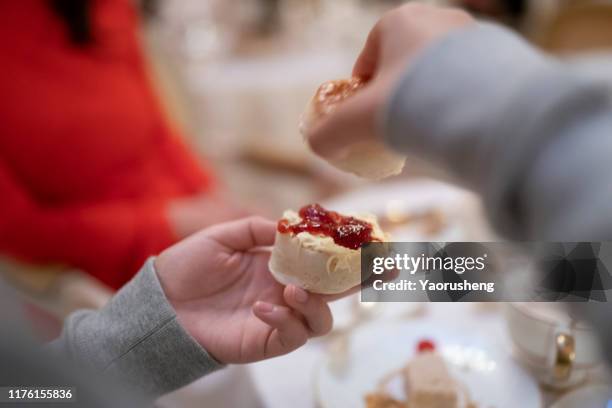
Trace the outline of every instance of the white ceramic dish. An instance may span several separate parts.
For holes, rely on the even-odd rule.
[[[536,381],[504,352],[496,346],[491,336],[474,328],[444,326],[434,322],[413,322],[399,323],[373,323],[356,330],[350,341],[347,363],[339,370],[334,354],[327,354],[321,362],[315,375],[315,390],[317,402],[321,408],[353,408],[364,407],[364,395],[375,390],[381,379],[391,372],[403,366],[413,355],[416,344],[424,338],[432,339],[443,353],[454,377],[462,382],[470,392],[472,400],[480,407],[511,408],[541,408],[542,398]],[[400,379],[389,383],[389,390],[395,397],[403,398]]]
[[[430,235],[424,231],[422,223],[397,223],[392,230],[385,230],[390,233],[393,241],[420,242],[453,241],[484,241],[491,240],[493,236],[484,217],[480,201],[474,194],[446,183],[441,182],[430,179],[413,179],[409,181],[401,179],[397,181],[374,184],[362,189],[350,192],[323,203],[326,208],[341,212],[368,212],[377,215],[382,223],[385,216],[398,217],[418,215],[431,210],[439,211],[443,215],[445,226],[436,233]]]
[[[504,310],[510,336],[513,342],[517,358],[536,375],[542,383],[558,389],[565,389],[583,382],[587,377],[589,371],[602,363],[602,357],[596,335],[586,323],[572,321],[560,304],[537,303],[506,303]],[[559,343],[560,339],[567,341]],[[563,354],[571,353],[568,357]]]

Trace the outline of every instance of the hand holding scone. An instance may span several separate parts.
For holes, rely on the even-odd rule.
[[[473,24],[474,20],[467,14],[459,10],[414,3],[410,3],[388,13],[379,21],[371,32],[363,50],[357,60],[353,70],[353,76],[367,82],[360,90],[337,106],[330,114],[322,115],[305,130],[305,135],[312,149],[318,154],[331,161],[342,160],[356,144],[372,143],[383,144],[378,123],[380,112],[389,99],[394,88],[402,74],[419,53],[436,41],[444,37],[454,30]]]
[[[293,285],[283,286],[274,279],[268,269],[270,254],[268,247],[274,243],[277,224],[262,218],[254,217],[215,226],[197,233],[160,254],[155,263],[158,276],[166,296],[176,311],[179,322],[214,358],[223,363],[248,363],[285,354],[303,345],[309,337],[324,335],[332,328],[332,317],[326,301],[332,298],[309,293]]]

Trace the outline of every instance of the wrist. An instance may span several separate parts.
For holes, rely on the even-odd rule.
[[[159,285],[167,301],[175,316],[175,320],[185,334],[190,340],[198,345],[207,356],[217,365],[223,365],[208,350],[205,339],[202,336],[203,333],[198,329],[198,320],[191,319],[191,310],[188,306],[189,301],[181,300],[180,291],[176,293],[175,281],[180,280],[180,273],[176,273],[181,266],[172,259],[174,259],[171,255],[164,252],[151,260]]]

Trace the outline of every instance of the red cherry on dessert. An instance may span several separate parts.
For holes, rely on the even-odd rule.
[[[434,342],[426,339],[427,340],[421,340],[417,345],[417,349],[418,353],[431,352],[435,351],[436,347]]]

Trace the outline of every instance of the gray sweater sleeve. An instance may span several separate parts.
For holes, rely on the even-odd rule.
[[[49,345],[50,349],[58,354],[69,358],[113,377],[135,391],[153,398],[176,389],[220,367],[218,363],[183,329],[177,320],[175,312],[166,298],[156,275],[153,257],[146,262],[141,271],[113,297],[107,305],[98,311],[79,311],[69,316],[59,339]]]
[[[606,240],[612,238],[612,184],[608,181],[612,171],[612,107],[608,89],[600,83],[580,76],[565,65],[537,51],[511,32],[490,24],[483,24],[453,34],[428,49],[407,70],[384,112],[382,122],[388,143],[396,149],[425,158],[454,175],[462,184],[479,192],[483,196],[491,221],[505,237],[517,239],[574,241]]]

